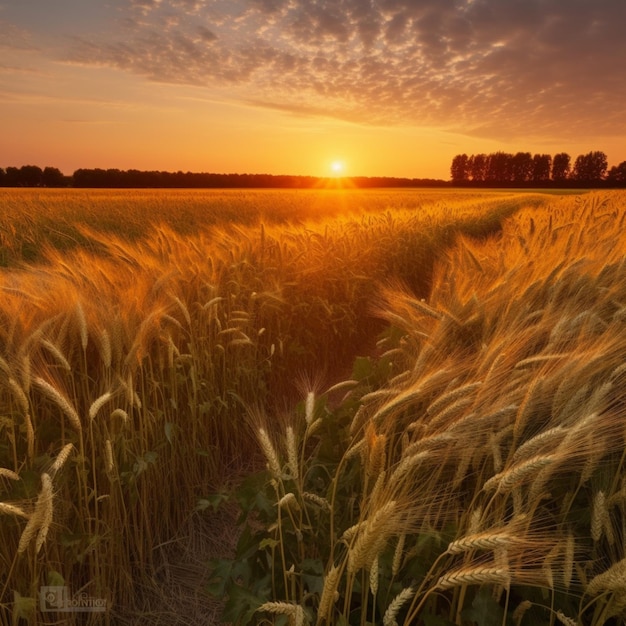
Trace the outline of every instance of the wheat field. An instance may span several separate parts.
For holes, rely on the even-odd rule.
[[[507,191],[418,191],[204,192],[8,190],[0,195],[0,288],[0,430],[0,604],[3,623],[213,623],[219,619],[237,624],[618,624],[624,613],[624,407],[626,288],[624,275],[626,195],[618,191],[565,196]],[[103,613],[41,611],[43,586],[69,588],[107,601]]]

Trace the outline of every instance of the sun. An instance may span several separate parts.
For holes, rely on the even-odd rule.
[[[345,169],[345,162],[341,160],[335,160],[331,162],[330,166],[331,172],[332,170],[333,175],[338,176],[344,173]]]

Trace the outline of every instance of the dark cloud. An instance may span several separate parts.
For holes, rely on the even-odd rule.
[[[235,86],[252,101],[300,114],[305,111],[367,123],[386,124],[426,124],[495,138],[562,133],[563,126],[572,127],[579,136],[626,133],[623,105],[626,100],[626,39],[623,35],[626,13],[625,0],[321,0],[130,0],[132,11],[141,15],[123,39],[79,41],[70,54],[73,61],[112,65],[156,80],[210,86]]]

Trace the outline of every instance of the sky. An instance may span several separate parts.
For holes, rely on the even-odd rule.
[[[606,152],[610,167],[626,160],[626,0],[0,0],[0,167],[30,164],[57,167],[68,175],[80,167],[231,173],[259,173],[324,176],[333,174],[449,179],[452,157],[462,153],[496,152],[569,153],[572,158],[596,149]]]

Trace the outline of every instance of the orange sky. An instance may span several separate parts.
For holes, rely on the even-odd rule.
[[[79,167],[318,175],[330,175],[333,161],[344,161],[346,175],[448,178],[454,154],[498,151],[567,152],[573,157],[591,150],[606,151],[610,166],[626,160],[626,40],[622,32],[626,19],[626,1],[510,0],[141,0],[114,0],[98,3],[81,0],[0,0],[0,166],[52,165],[69,174]]]

